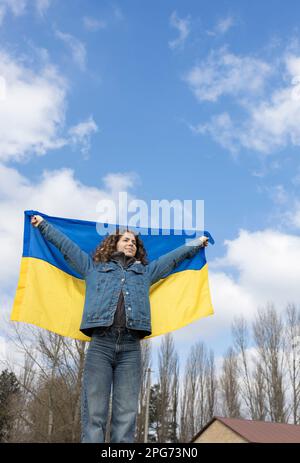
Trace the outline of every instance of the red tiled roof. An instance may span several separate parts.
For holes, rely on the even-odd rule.
[[[255,443],[300,443],[300,425],[286,424],[270,422],[245,420],[244,419],[226,418],[215,416],[213,420],[209,423],[194,437],[193,441],[198,438],[209,425],[216,420],[221,422],[235,432],[250,442]]]

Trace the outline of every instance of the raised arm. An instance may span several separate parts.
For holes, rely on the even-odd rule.
[[[181,262],[187,258],[191,258],[198,252],[201,247],[207,246],[208,242],[208,238],[203,236],[192,241],[188,244],[185,244],[173,250],[168,253],[161,256],[157,259],[151,262],[147,265],[146,270],[149,274],[151,285],[158,281],[164,276],[168,274],[178,266]]]
[[[64,234],[40,216],[32,216],[31,220],[31,224],[39,229],[43,236],[56,247],[60,250],[64,258],[70,265],[76,271],[80,274],[85,277],[94,266],[92,257],[84,251],[75,243]]]

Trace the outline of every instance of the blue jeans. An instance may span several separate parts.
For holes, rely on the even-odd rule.
[[[94,330],[86,355],[83,379],[81,405],[81,442],[86,443],[103,443],[105,439],[106,427],[108,415],[111,386],[113,387],[112,405],[111,436],[110,443],[116,443],[133,442],[135,429],[141,378],[141,355],[140,338],[135,332],[124,328],[119,328],[112,326],[104,331]]]

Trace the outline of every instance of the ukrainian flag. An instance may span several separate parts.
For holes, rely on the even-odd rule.
[[[85,292],[85,281],[65,260],[60,251],[52,244],[45,239],[39,230],[31,225],[30,221],[31,215],[40,215],[71,239],[83,250],[91,255],[103,237],[99,236],[96,230],[96,222],[47,216],[39,211],[25,211],[23,251],[21,262],[20,273],[10,320],[29,323],[67,337],[87,341],[91,340],[79,330],[83,311]],[[151,316],[152,333],[150,337],[158,336],[183,327],[203,317],[213,314],[208,279],[208,269],[204,249],[202,247],[193,258],[184,260],[175,270],[152,286],[150,290]],[[174,232],[167,236],[159,230],[157,235],[146,234],[140,233],[148,254],[149,262],[185,243],[188,235],[179,235]],[[138,232],[142,229],[130,227],[134,232]],[[206,231],[209,240],[213,245],[213,239]]]

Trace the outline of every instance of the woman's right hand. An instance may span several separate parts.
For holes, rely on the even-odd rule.
[[[38,227],[38,225],[45,219],[39,215],[35,215],[31,216],[31,223],[34,227]]]

